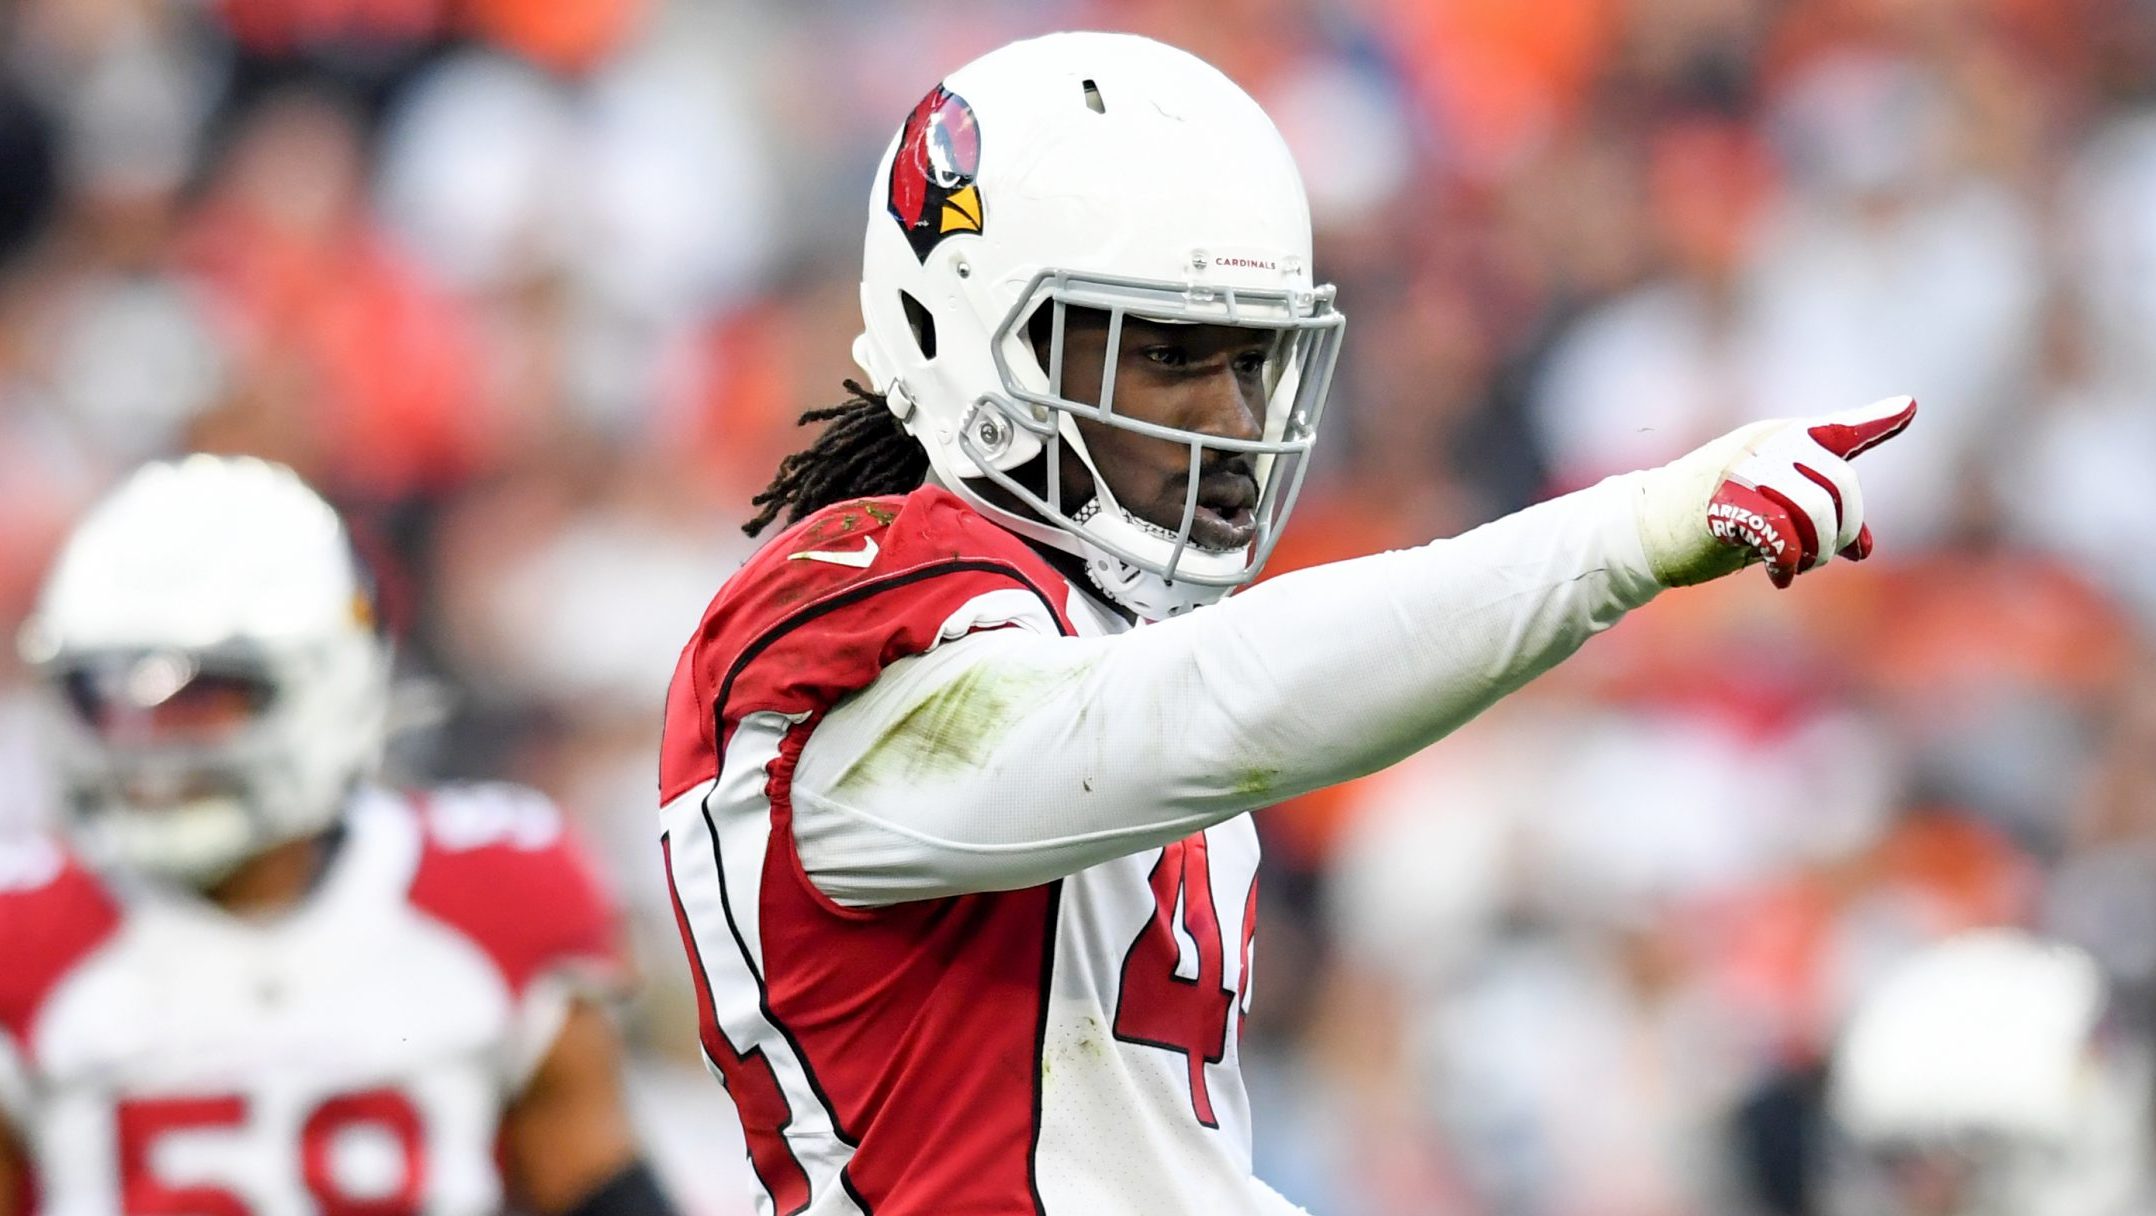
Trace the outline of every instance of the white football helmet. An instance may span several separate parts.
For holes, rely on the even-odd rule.
[[[1838,1216],[2139,1216],[2148,1198],[2150,1065],[2146,1044],[2109,1023],[2107,984],[2086,952],[2012,930],[1969,933],[1927,949],[1898,967],[1858,1008],[1834,1052],[1827,1106],[1839,1140],[1828,1159],[1828,1209]]]
[[[198,886],[210,886],[269,845],[319,832],[335,823],[352,789],[378,762],[387,729],[390,658],[371,591],[337,513],[287,468],[254,459],[198,455],[144,466],[91,510],[64,545],[20,645],[51,695],[54,751],[71,833],[91,862]]]
[[[914,108],[882,159],[871,194],[862,280],[864,326],[854,356],[905,426],[926,448],[937,479],[985,514],[1023,536],[1081,556],[1101,591],[1141,616],[1158,619],[1216,599],[1257,576],[1293,506],[1330,384],[1344,323],[1330,288],[1313,282],[1309,210],[1300,176],[1283,140],[1257,103],[1217,70],[1188,53],[1133,34],[1065,33],[1009,44],[951,73]],[[1256,327],[1274,335],[1262,437],[1244,441],[1151,424],[1116,412],[1113,400],[1117,340],[1125,318]],[[1080,418],[1188,446],[1192,473],[1179,527],[1141,519],[1119,505],[1076,428]],[[1219,553],[1191,544],[1200,464],[1207,450],[1249,454],[1259,482],[1255,538],[1246,549]],[[1073,306],[1107,314],[1109,351],[1099,404],[1062,396],[1066,310]],[[1092,471],[1096,497],[1066,505],[1058,468],[1065,445]],[[1027,332],[1041,308],[1050,308],[1045,368]],[[1045,454],[1043,488],[1011,476]],[[1024,506],[1016,511],[982,494],[984,479]]]

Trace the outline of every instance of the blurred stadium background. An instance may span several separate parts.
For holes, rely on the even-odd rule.
[[[1259,999],[1248,1035],[1262,1174],[1320,1215],[1721,1216],[1812,1212],[1804,1181],[1823,1056],[1854,995],[1914,946],[1971,925],[2028,924],[2087,945],[2135,1009],[2156,996],[2156,559],[2156,153],[2156,5],[2143,0],[480,0],[19,0],[0,8],[0,630],[13,631],[69,519],[135,460],[197,447],[290,461],[355,515],[385,573],[423,730],[398,755],[405,776],[518,778],[560,797],[613,867],[646,975],[632,1023],[647,1121],[700,1216],[746,1211],[730,1107],[694,1062],[690,1005],[652,843],[657,712],[675,651],[706,598],[750,548],[736,528],[805,409],[843,395],[867,177],[901,115],[940,72],[1014,36],[1070,26],[1140,30],[1206,55],[1265,102],[1297,150],[1316,209],[1320,265],[1354,322],[1318,470],[1276,569],[1442,536],[1607,473],[1665,459],[1744,420],[1919,394],[1918,435],[1866,460],[1880,555],[1776,596],[1760,576],[1673,595],[1441,747],[1384,775],[1268,813]],[[48,819],[22,672],[0,650],[0,824]]]

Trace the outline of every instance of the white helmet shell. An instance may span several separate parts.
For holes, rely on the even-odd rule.
[[[2140,1044],[2106,1041],[2107,985],[2095,961],[2084,950],[2010,930],[1985,930],[1951,938],[1907,960],[1858,1006],[1833,1055],[1828,1104],[1833,1124],[1857,1151],[1959,1153],[1973,1173],[1960,1216],[2117,1216],[2147,1182],[2149,1060]],[[1887,1216],[1903,1210],[1873,1182],[1869,1187],[1846,1188],[1837,1210]]]
[[[884,155],[871,194],[862,279],[864,326],[854,356],[928,455],[939,481],[1020,535],[1084,556],[1102,590],[1143,616],[1160,617],[1215,598],[1256,576],[1291,507],[1329,385],[1344,320],[1312,277],[1310,219],[1302,182],[1286,145],[1258,104],[1217,70],[1188,53],[1133,34],[1065,33],[1009,44],[953,72],[917,105]],[[1060,395],[1065,308],[1094,308],[1110,316],[1110,361],[1122,318],[1251,326],[1278,334],[1262,438],[1244,442],[1148,424],[1114,413],[1112,401],[1078,402]],[[1205,450],[1251,454],[1262,482],[1257,537],[1245,552],[1212,552],[1188,544],[1196,493],[1187,500],[1181,523],[1142,520],[1118,506],[1076,429],[1082,418],[1188,445],[1194,467]],[[1092,470],[1099,497],[1065,507],[1057,480],[1059,446],[1067,444]],[[1043,306],[1054,309],[1047,367],[1036,353],[1026,324]],[[1045,490],[1009,476],[1047,453]],[[1025,505],[1017,511],[982,494],[984,480]],[[1102,376],[1112,398],[1113,365]]]
[[[212,884],[250,856],[276,843],[322,831],[335,822],[354,784],[377,764],[386,734],[390,653],[377,625],[374,599],[337,513],[287,468],[255,459],[198,455],[144,466],[92,509],[66,541],[21,638],[21,650],[52,692],[55,751],[71,829],[93,862],[200,885]],[[207,675],[243,680],[261,691],[261,704],[241,730],[213,745],[110,738],[82,708],[92,681],[147,710]]]

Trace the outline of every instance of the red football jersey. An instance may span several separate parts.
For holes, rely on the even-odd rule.
[[[822,510],[767,544],[720,590],[680,659],[667,703],[661,774],[663,844],[680,927],[700,997],[703,1046],[741,1115],[766,1211],[924,1216],[958,1213],[1117,1213],[1269,1210],[1278,1201],[1251,1181],[1247,1103],[1237,1068],[1237,1029],[1247,993],[1258,847],[1248,816],[1033,887],[860,908],[835,903],[808,878],[792,832],[791,773],[821,716],[898,661],[985,629],[1017,627],[1085,636],[1122,630],[1122,622],[1090,602],[1034,550],[942,489],[926,487],[902,498],[861,499]]]
[[[275,919],[234,918],[195,897],[92,875],[56,844],[38,838],[0,853],[0,1113],[28,1145],[41,1211],[50,1216],[121,1212],[255,1213],[388,1212],[479,1216],[499,1210],[504,1194],[496,1153],[501,1112],[548,1050],[577,992],[618,972],[613,907],[544,798],[512,786],[470,786],[410,797],[369,790],[356,801],[339,849],[306,901]]]

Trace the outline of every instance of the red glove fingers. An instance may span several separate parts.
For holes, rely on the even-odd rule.
[[[1831,479],[1809,466],[1800,462],[1794,466],[1798,473],[1822,488],[1831,497],[1837,519],[1846,519],[1845,506],[1841,492]],[[1872,533],[1867,525],[1860,525],[1858,534],[1852,542],[1838,550],[1839,556],[1851,561],[1862,561],[1871,554],[1873,547]],[[1813,428],[1815,439],[1818,428]]]
[[[1778,588],[1787,588],[1809,561],[1804,550],[1803,535],[1811,530],[1808,519],[1801,531],[1796,521],[1805,514],[1781,496],[1732,479],[1724,481],[1711,498],[1708,510],[1709,530],[1715,538],[1750,549],[1766,563],[1771,582]]]
[[[1871,405],[1831,416],[1825,421],[1809,428],[1810,437],[1838,457],[1850,459],[1898,435],[1910,425],[1917,412],[1917,400],[1909,395],[1884,399]]]

